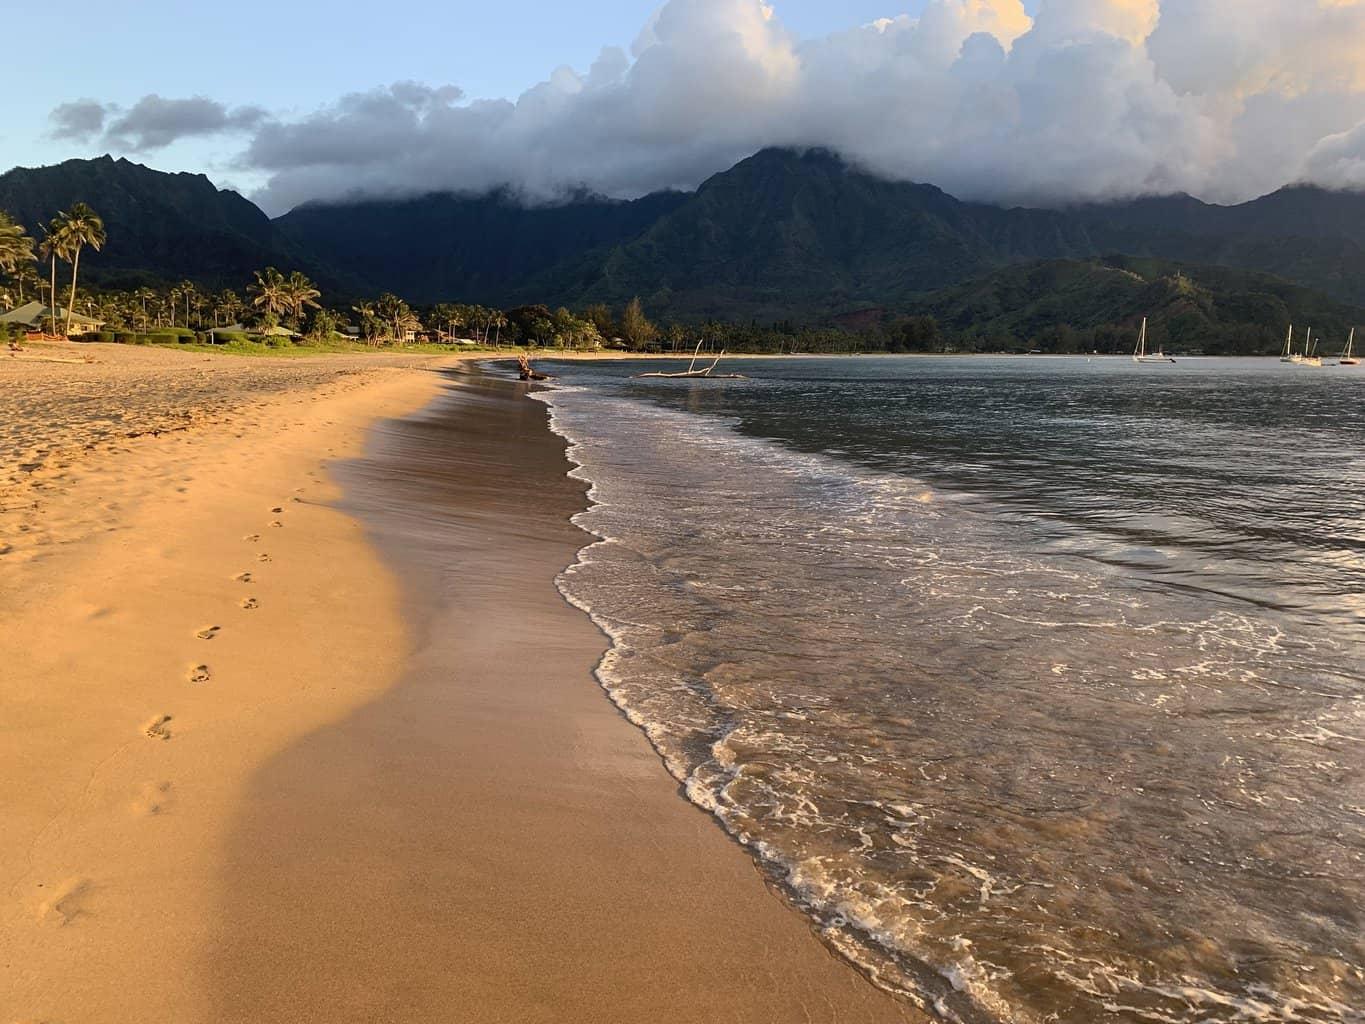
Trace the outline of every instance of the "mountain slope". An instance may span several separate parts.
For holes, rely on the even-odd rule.
[[[231,284],[239,287],[251,271],[273,262],[288,262],[289,253],[282,251],[272,222],[253,204],[233,191],[217,189],[204,175],[163,173],[126,160],[107,157],[91,160],[70,160],[58,165],[31,169],[17,168],[0,176],[0,208],[9,211],[36,238],[42,238],[41,228],[60,210],[82,200],[101,214],[108,230],[108,244],[99,254],[88,250],[82,257],[82,271],[93,282],[125,286],[146,279],[174,280],[187,277],[212,286]]]
[[[539,302],[577,306],[596,301],[620,304],[639,294],[652,314],[659,317],[823,321],[870,308],[909,311],[931,293],[1017,265],[1052,259],[1090,261],[1116,255],[1263,271],[1359,304],[1365,301],[1365,195],[1294,186],[1239,206],[1218,207],[1182,195],[1058,210],[1009,209],[960,201],[932,186],[882,181],[823,151],[765,150],[712,177],[693,193],[662,193],[627,202],[582,194],[557,204],[525,207],[507,192],[305,205],[272,222],[250,202],[199,175],[167,174],[109,157],[0,174],[0,204],[34,232],[59,209],[82,199],[102,214],[110,231],[106,250],[82,257],[92,282],[115,286],[188,277],[211,287],[244,287],[252,271],[268,264],[309,272],[336,303],[388,289],[421,304],[450,300],[502,305]]]
[[[1238,207],[1215,207],[1184,196],[1062,210],[1008,209],[960,201],[931,186],[886,182],[855,170],[827,152],[767,150],[706,181],[695,194],[632,241],[572,259],[526,282],[519,295],[569,303],[595,301],[619,303],[639,294],[654,311],[687,317],[822,317],[869,305],[909,308],[924,293],[1016,263],[1043,259],[1092,258],[1119,253],[1265,271],[1327,291],[1341,298],[1365,303],[1365,209],[1365,195],[1292,188]]]
[[[274,222],[282,237],[329,269],[331,277],[363,282],[369,291],[389,290],[421,303],[455,300],[504,303],[522,281],[584,251],[614,245],[632,237],[687,200],[683,193],[658,193],[628,203],[585,194],[559,204],[527,207],[505,191],[476,197],[440,193],[407,200],[364,200],[330,205],[305,204]]]
[[[1198,350],[1214,354],[1274,353],[1282,346],[1286,325],[1312,326],[1330,353],[1340,347],[1351,324],[1365,323],[1365,309],[1335,300],[1316,291],[1258,272],[1128,257],[1115,257],[1104,260],[1059,260],[1011,266],[925,296],[914,307],[917,313],[932,315],[944,333],[966,347],[997,348],[1025,344],[1051,351],[1129,351],[1141,319],[1147,316],[1152,344],[1180,351]]]
[[[1014,210],[962,203],[933,186],[886,182],[855,171],[823,151],[766,150],[705,182],[693,196],[633,240],[610,251],[590,253],[528,282],[522,293],[617,303],[639,293],[652,307],[687,316],[751,315],[774,316],[833,310],[860,303],[903,304],[914,295],[971,277],[1013,259],[1089,254],[1091,248],[1085,228],[1056,211]]]

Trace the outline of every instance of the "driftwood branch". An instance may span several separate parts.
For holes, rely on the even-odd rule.
[[[537,381],[550,380],[549,376],[535,371],[532,367],[529,358],[525,353],[518,356],[519,376],[522,381]]]
[[[671,378],[746,379],[743,374],[716,374],[715,371],[722,357],[726,356],[726,351],[722,350],[715,358],[710,366],[700,369],[696,369],[696,362],[705,340],[699,341],[687,371],[672,373],[655,371],[638,374],[637,377],[646,378]]]

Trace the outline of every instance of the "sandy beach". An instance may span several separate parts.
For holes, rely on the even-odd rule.
[[[432,359],[395,356],[259,360],[84,345],[96,364],[0,363],[0,428],[7,442],[0,472],[0,786],[0,1022],[387,1021],[895,1021],[918,1019],[827,951],[804,920],[769,891],[746,853],[682,798],[641,734],[618,714],[590,675],[606,641],[552,584],[585,539],[567,520],[585,501],[540,407],[513,385],[470,373],[443,378]]]

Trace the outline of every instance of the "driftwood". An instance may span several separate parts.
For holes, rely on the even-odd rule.
[[[30,354],[19,354],[27,350],[19,349],[11,349],[8,356],[15,361],[24,361],[58,363],[79,364],[91,364],[97,362],[93,357],[85,356],[77,358],[68,358]]]
[[[542,381],[552,379],[547,375],[535,371],[532,367],[529,358],[525,353],[518,356],[519,376],[522,381]]]
[[[635,376],[642,378],[672,378],[747,379],[741,374],[716,374],[715,371],[721,358],[727,353],[723,350],[717,355],[710,366],[700,369],[696,369],[696,363],[705,340],[699,341],[687,371],[672,373],[656,371],[643,373]]]

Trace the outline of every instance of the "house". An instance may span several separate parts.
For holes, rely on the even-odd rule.
[[[33,301],[0,315],[0,324],[13,324],[18,325],[29,331],[41,331],[51,316],[50,308],[39,301]],[[103,321],[76,313],[71,316],[70,333],[73,337],[98,332],[103,325]],[[68,312],[62,307],[57,308],[57,324],[64,329]]]
[[[225,334],[231,335],[246,334],[257,338],[264,337],[276,337],[299,338],[298,334],[286,328],[277,326],[258,329],[249,328],[239,322],[221,327],[215,327],[208,332],[212,344],[217,344],[223,341],[219,336]]]

